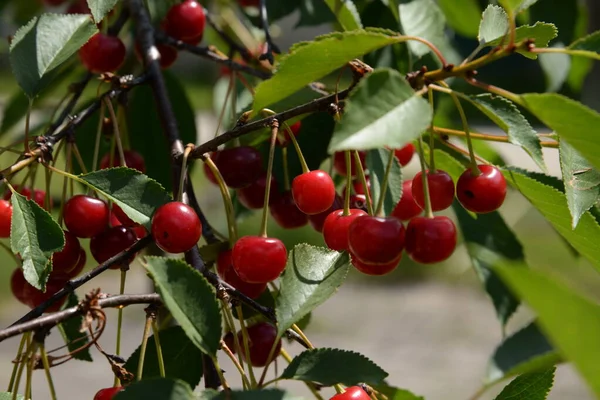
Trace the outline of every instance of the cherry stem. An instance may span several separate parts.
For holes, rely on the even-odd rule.
[[[230,398],[227,394],[231,390],[223,373],[223,371],[220,366],[217,357],[213,356],[214,357],[211,357],[213,364],[214,362],[215,369],[223,387],[224,391],[226,394],[226,398]]]
[[[358,151],[353,151],[353,155],[356,167],[357,175],[364,189],[368,214],[372,216],[374,215],[373,205],[369,189],[367,185],[366,177],[364,171],[360,158]]]
[[[288,150],[287,147],[283,147],[282,150],[282,159],[284,178],[284,187],[285,191],[289,191],[291,187],[289,176],[288,154]]]
[[[350,215],[350,200],[352,184],[352,168],[351,151],[347,150],[343,152],[344,154],[346,166],[346,189],[344,197],[344,203],[343,216],[347,216]]]
[[[294,323],[291,327],[291,329],[299,335],[304,341],[307,345],[309,349],[315,349],[315,348],[301,329],[295,324]]]
[[[422,136],[419,136],[418,145],[419,158],[421,170],[422,175],[421,176],[423,184],[424,197],[425,203],[425,216],[428,218],[433,218],[433,215],[431,203],[429,188],[427,176],[427,170],[424,159],[425,160],[423,148],[423,143]],[[434,151],[431,148],[430,151]]]
[[[185,179],[187,175],[187,163],[190,152],[193,150],[194,146],[193,144],[188,144],[185,149],[182,156],[182,161],[181,166],[179,183],[178,187],[176,201],[183,202],[183,196]]]
[[[269,202],[271,186],[272,171],[273,165],[275,148],[276,144],[279,125],[279,123],[277,120],[273,120],[271,128],[271,132],[269,154],[267,170],[266,175],[266,181],[263,211],[261,225],[260,235],[267,238],[268,210],[269,212]]]
[[[15,360],[20,360],[22,356],[23,350],[28,339],[31,334],[30,332],[27,332],[22,335]],[[12,393],[15,382],[17,371],[20,364],[19,362],[15,362],[13,368],[7,391]]]
[[[324,400],[313,383],[309,381],[304,381],[304,382],[308,388],[315,397],[318,400]],[[281,355],[288,364],[292,362],[292,358],[288,352],[283,348],[282,348],[280,352]],[[279,380],[277,377],[275,380],[271,381],[272,382]],[[267,385],[266,383],[265,386]]]
[[[64,204],[66,203],[67,193],[69,178],[70,173],[56,169],[48,165],[45,166],[56,172],[60,171],[59,173],[63,174],[63,185],[61,197],[61,202],[58,219],[58,224],[62,225],[64,214]],[[65,168],[69,172],[71,168],[72,158],[72,143],[68,142],[65,148],[66,155]]]
[[[502,88],[483,82],[477,80],[473,78],[469,79],[466,79],[466,82],[474,86],[489,92],[505,98],[522,107],[525,107],[525,103],[519,95]],[[464,97],[465,99],[470,100],[468,97]]]
[[[389,149],[389,154],[383,181],[381,182],[380,197],[379,197],[375,215],[380,215],[383,209],[384,201],[388,185],[389,177],[395,156],[394,151]]]
[[[122,322],[123,318],[123,309],[122,307],[118,309],[117,331],[116,342],[116,346],[115,355],[120,355],[121,347]],[[124,294],[125,288],[126,279],[127,271],[126,269],[121,269],[120,280],[120,286],[119,293],[120,295]],[[120,382],[118,377],[115,374],[114,383],[114,387],[119,386]]]
[[[275,356],[275,351],[277,347],[277,345],[280,339],[280,337],[276,337],[276,338],[271,347],[268,355],[267,360],[258,383],[258,387],[262,387],[268,368],[272,362]]]
[[[99,120],[96,134],[94,150],[92,165],[92,171],[95,171],[98,165],[99,152],[102,133],[104,114],[105,116],[105,106],[104,102],[101,102],[99,116]]]
[[[116,140],[117,150],[119,154],[121,166],[127,167],[125,158],[124,153],[123,146],[119,129],[119,125],[112,103],[110,99],[105,97],[104,100],[107,106],[113,124],[113,128],[114,132],[113,133]],[[112,162],[110,165],[112,166]]]
[[[235,80],[234,78],[234,74],[231,74],[226,94],[219,114],[218,123],[213,137],[217,137],[218,135],[223,122],[224,117],[228,102],[230,96],[234,87]]]
[[[496,142],[507,143],[511,143],[508,137],[504,135],[470,132],[470,138],[475,139]],[[466,133],[464,131],[452,129],[433,126],[431,131],[435,134],[452,136],[465,137]],[[557,148],[559,147],[559,143],[554,140],[541,140],[540,143],[542,147]],[[550,137],[546,134],[538,134],[537,136],[544,139]]]
[[[25,126],[25,132],[24,149],[24,153],[27,154],[29,153],[29,139],[30,123],[30,119],[33,106],[33,99],[29,99],[29,101],[26,115]]]
[[[221,340],[220,344],[221,348],[225,353],[234,365],[240,374],[242,379],[243,387],[247,391],[250,387],[250,383],[241,364],[223,340]]]
[[[51,374],[50,369],[47,353],[43,344],[42,345],[41,343],[40,348],[41,357],[46,377],[49,387],[51,398],[51,400],[56,400],[57,398],[55,389]]]
[[[235,324],[231,309],[228,303],[222,300],[222,307],[223,313],[226,324],[233,336],[234,340],[234,348],[237,353],[238,357],[238,362],[242,368],[242,371],[244,371],[242,355],[243,348],[236,333]],[[248,381],[248,387],[250,388],[250,384]]]
[[[33,348],[33,343],[31,340],[31,334],[29,331],[26,339],[27,345],[26,350],[22,353],[19,359],[18,368],[16,376],[12,390],[13,395],[12,396],[12,400],[16,400],[19,389],[22,374],[26,363],[29,356],[32,352]]]
[[[229,240],[232,245],[237,239],[237,225],[235,219],[235,213],[230,193],[218,168],[208,154],[205,154],[204,158],[202,159],[209,168],[216,180],[218,185],[224,202],[229,232]]]
[[[24,399],[31,399],[32,382],[33,364],[34,356],[37,351],[38,346],[39,348],[39,343],[33,340],[31,346],[32,348],[30,353],[31,357],[27,361],[27,370],[26,381],[25,392]]]
[[[236,305],[236,309],[240,324],[241,328],[244,349],[245,357],[248,363],[249,374],[251,383],[253,388],[257,388],[257,384],[253,369],[250,360],[249,339],[248,334],[243,316],[243,313],[241,305]]]
[[[435,165],[435,158],[434,154],[435,142],[433,132],[433,124],[429,127],[430,133],[429,137],[430,157],[429,166],[429,170],[433,173],[437,172]],[[433,91],[429,86],[428,88],[428,100],[433,113],[435,117],[435,114]]]
[[[73,145],[72,150],[79,167],[81,169],[82,173],[87,174],[87,170],[85,166],[85,164],[82,157],[77,145],[74,141],[72,144]]]
[[[298,142],[294,134],[290,132],[290,140],[291,140],[293,144],[297,154],[302,168],[302,173],[306,173],[310,172],[310,169],[309,169]]]
[[[142,340],[140,348],[140,352],[138,366],[136,376],[136,381],[141,381],[142,378],[146,351],[148,335],[152,324],[152,317],[149,315],[147,315],[144,327]]]
[[[157,354],[158,364],[160,377],[163,378],[166,376],[164,360],[159,335],[159,328],[157,322],[154,317],[152,320],[152,327],[153,333]]]
[[[445,58],[442,54],[440,50],[431,42],[423,38],[415,36],[403,36],[404,39],[411,41],[416,41],[421,43],[425,45],[430,48],[435,55],[439,60],[441,62],[442,66],[444,66],[448,65],[448,64]]]

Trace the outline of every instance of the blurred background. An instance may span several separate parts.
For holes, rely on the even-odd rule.
[[[491,302],[481,288],[464,247],[460,246],[445,264],[429,266],[415,265],[406,256],[394,272],[384,277],[365,276],[352,269],[347,282],[334,297],[315,311],[306,332],[315,346],[340,348],[361,352],[389,372],[388,383],[407,389],[430,400],[442,399],[449,400],[467,399],[479,388],[485,376],[489,357],[502,339],[502,332]],[[518,193],[511,191],[500,212],[522,243],[529,266],[557,276],[599,301],[600,278],[585,260],[576,256],[535,209]],[[554,88],[548,71],[560,65],[541,67],[539,63],[516,56],[481,71],[482,79],[516,92],[543,91],[550,88],[580,99],[592,108],[600,109],[600,65],[575,65],[585,73],[585,79],[573,78]],[[207,61],[182,53],[169,74],[181,82],[182,95],[188,98],[194,113],[196,144],[212,138],[216,131],[226,78],[220,77],[220,69]],[[574,33],[600,29],[600,3],[596,0],[542,0],[530,10],[530,19],[556,23],[561,33],[557,41],[571,43]],[[60,399],[90,399],[99,388],[113,385],[108,364],[96,350],[92,350],[95,363],[73,361],[52,370]],[[0,1],[0,106],[0,115],[23,96],[11,75],[6,38],[43,7],[35,0],[13,2],[7,7]],[[333,30],[331,23],[307,23],[297,11],[277,21],[273,26],[275,41],[284,51],[292,44]],[[17,264],[5,250],[0,248],[0,327],[8,326],[28,310],[11,295],[9,277]],[[214,227],[220,232],[228,232],[219,190],[205,179],[202,168],[194,168],[192,175],[200,202]],[[592,399],[591,394],[571,366],[559,366],[551,399]],[[125,308],[123,354],[126,358],[139,344],[142,335],[144,314],[141,305]],[[269,234],[281,238],[290,248],[299,241],[324,246],[321,235],[308,226],[286,231],[270,220]],[[40,130],[66,91],[64,84],[46,92],[35,103],[32,126]],[[497,153],[509,164],[532,170],[539,169],[521,149],[511,145],[495,144],[489,147],[480,144],[478,151],[487,154]],[[0,391],[7,387],[19,338],[0,343]],[[107,272],[78,290],[80,296],[97,287],[108,293],[118,293],[119,272]],[[128,275],[126,293],[144,293],[153,289],[137,260]],[[0,127],[0,145],[4,146],[18,139],[23,132],[24,121],[3,121]],[[114,350],[116,310],[107,310],[108,324],[100,343],[108,351]],[[256,234],[261,212],[244,213],[239,234]],[[522,305],[507,326],[509,334],[529,322],[533,315]],[[34,399],[50,398],[42,371],[34,371]],[[545,148],[544,155],[550,174],[561,177],[558,152]],[[452,40],[463,56],[467,56],[478,43],[455,35]],[[454,111],[441,102],[436,118],[455,124]],[[498,132],[473,112],[470,120],[479,131]],[[76,67],[69,71],[64,83],[79,80],[84,70]],[[411,178],[418,169],[416,156],[404,171],[404,178]],[[85,92],[82,105],[96,94],[99,85],[93,82]],[[48,349],[62,345],[61,336],[55,331],[49,338]],[[0,156],[0,169],[10,165],[15,156],[5,153]],[[57,177],[51,186],[53,195],[60,196],[62,180]],[[572,4],[573,14],[559,13],[557,3]],[[212,31],[207,31],[205,43],[221,45]],[[296,393],[306,395],[307,391],[301,384],[290,384]],[[288,344],[291,354],[302,351],[296,344]],[[234,375],[233,367],[224,362],[223,369]],[[492,390],[484,398],[492,398],[501,387]],[[42,174],[38,174],[38,185],[43,186]],[[248,33],[255,34],[256,30],[247,25]],[[89,260],[86,271],[95,265]],[[152,164],[155,160],[146,158],[146,164]],[[127,63],[136,63],[133,55]]]

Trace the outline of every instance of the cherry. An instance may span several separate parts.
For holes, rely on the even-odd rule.
[[[238,3],[243,7],[259,7],[260,3],[260,0],[238,0]]]
[[[453,181],[449,174],[441,169],[434,172],[427,171],[427,178],[431,203],[432,211],[441,211],[451,206],[454,199],[455,190]],[[425,198],[423,186],[422,173],[418,172],[413,179],[412,184],[412,194],[415,201],[421,208],[425,208]]]
[[[177,60],[178,56],[178,50],[174,47],[163,44],[158,43],[155,45],[160,55],[159,64],[162,69],[168,69]],[[142,56],[142,52],[138,42],[137,41],[134,48],[137,58],[142,62],[144,62],[144,57]]]
[[[287,129],[283,129],[281,130],[280,131],[281,135],[279,135],[278,139],[279,139],[277,143],[281,146],[284,147],[288,145],[291,140],[289,132]],[[295,138],[296,137],[297,137],[301,128],[301,121],[297,121],[297,122],[289,126],[290,129]]]
[[[267,286],[267,283],[260,283],[256,284],[252,283],[247,283],[241,280],[233,267],[232,260],[231,261],[232,253],[230,249],[219,254],[217,261],[217,271],[223,280],[245,295],[253,299],[257,298],[263,293]]]
[[[117,226],[109,228],[101,233],[91,238],[90,243],[90,250],[94,258],[98,263],[102,263],[121,252],[125,250],[136,242],[137,238],[135,232],[130,228],[122,226]],[[111,265],[111,269],[118,269],[121,267],[119,264]]]
[[[404,247],[404,242],[405,230],[400,220],[394,217],[389,217],[385,218],[370,216],[361,216],[353,221],[350,225],[348,232],[348,239],[350,251],[363,263],[374,264],[386,264],[399,257]]]
[[[15,184],[14,189],[20,194],[24,196],[29,200],[35,201],[40,207],[45,208],[45,202],[46,192],[42,190],[36,189],[32,190],[26,186],[22,188]],[[12,196],[12,191],[6,191],[3,197],[6,200],[10,200]],[[52,209],[52,202],[51,200],[48,209]]]
[[[287,261],[287,251],[284,244],[279,239],[260,236],[245,236],[237,240],[232,251],[232,258],[233,266],[239,277],[244,281],[250,283],[267,283],[276,279],[284,271]]]
[[[343,152],[338,152],[334,153],[333,166],[336,172],[342,176],[346,176],[347,169],[346,167],[345,152],[341,151]],[[351,172],[352,176],[356,176],[356,164],[354,158],[353,152],[351,152]],[[364,168],[365,164],[366,152],[362,151],[359,151],[359,157],[361,161],[361,164]]]
[[[371,264],[363,262],[351,253],[351,262],[354,267],[359,271],[365,274],[373,276],[379,276],[384,275],[394,270],[398,265],[401,259],[401,255],[397,258],[387,263],[383,263]]]
[[[164,20],[163,28],[168,35],[176,39],[195,44],[201,40],[204,30],[206,17],[202,6],[197,2],[193,0],[186,0],[183,2],[175,5],[170,8]]]
[[[273,358],[277,357],[281,349],[281,339],[277,338],[277,329],[272,325],[265,322],[260,322],[247,328],[248,335],[250,363],[256,367],[261,367],[266,365],[270,351],[276,340],[279,340],[275,346]],[[241,330],[238,334],[238,340],[243,344],[243,338]],[[245,351],[241,351],[242,358],[246,359]]]
[[[367,211],[367,203],[366,196],[363,194],[352,194],[350,197],[350,208],[354,208],[364,210],[362,211]]]
[[[20,302],[26,305],[28,305],[29,300],[26,293],[28,284],[24,277],[23,273],[21,268],[16,268],[13,272],[11,276],[11,290],[15,298]]]
[[[64,3],[67,0],[43,0],[44,3],[50,6],[58,6]]]
[[[65,203],[63,212],[65,225],[69,231],[79,238],[89,238],[98,234],[108,227],[109,217],[109,210],[108,206],[104,201],[85,195],[76,195],[71,198]]]
[[[411,160],[415,152],[415,147],[411,142],[400,149],[398,149],[394,150],[394,153],[399,162],[401,166],[406,166]]]
[[[111,226],[122,225],[123,225],[127,227],[133,227],[137,226],[137,224],[127,216],[127,214],[115,203],[113,203],[112,208],[112,213],[119,223],[115,225],[114,224]]]
[[[413,181],[411,180],[407,180],[403,182],[403,189],[401,199],[395,207],[391,214],[392,216],[397,218],[403,221],[409,220],[414,217],[418,215],[422,212],[422,208],[416,203],[413,197],[412,189]]]
[[[80,243],[77,237],[71,231],[64,231],[65,245],[61,251],[53,253],[52,258],[52,271],[56,274],[63,274],[68,273],[75,269],[80,259],[81,249]]]
[[[200,220],[193,208],[181,202],[173,201],[160,206],[155,212],[152,218],[151,225],[151,232],[158,247],[164,251],[170,253],[182,253],[189,250],[195,246],[201,237],[202,229],[202,225]]]
[[[239,189],[248,186],[257,180],[263,174],[262,165],[262,158],[260,153],[257,149],[247,146],[243,146],[233,148],[225,149],[221,151],[213,153],[211,157],[228,187]]]
[[[63,283],[59,282],[48,281],[46,285],[46,291],[42,292],[31,285],[24,279],[22,268],[17,268],[13,273],[11,279],[11,290],[16,299],[33,309],[37,306],[50,298],[63,287]],[[59,310],[66,299],[64,296],[63,298],[55,302],[44,311],[46,312],[54,312]]]
[[[286,191],[277,197],[272,203],[269,210],[272,216],[275,220],[282,228],[291,229],[302,227],[308,223],[308,216],[300,210],[294,201],[291,191]]]
[[[367,215],[367,213],[359,209],[349,209],[349,215],[345,215],[343,210],[332,211],[325,220],[323,227],[323,234],[325,242],[330,249],[338,251],[348,250],[349,247],[348,242],[348,232],[350,224],[358,217]]]
[[[112,400],[116,394],[122,390],[123,390],[123,387],[119,386],[115,387],[111,387],[102,389],[97,392],[93,399],[94,400]]]
[[[361,387],[357,386],[347,387],[344,393],[334,395],[330,400],[370,400],[371,398]]]
[[[311,215],[320,213],[330,208],[336,198],[335,185],[331,177],[325,171],[319,170],[307,172],[295,177],[292,183],[292,193],[294,201],[300,210],[306,214]]]
[[[335,200],[331,207],[327,210],[321,213],[308,216],[309,222],[312,227],[318,232],[323,232],[323,226],[328,215],[332,212],[343,208],[343,200],[340,196],[336,194]]]
[[[80,252],[79,259],[76,265],[72,270],[67,272],[62,271],[57,271],[53,270],[49,277],[49,281],[61,283],[64,286],[65,283],[79,275],[83,270],[85,266],[87,260],[87,256],[85,250],[81,247]]]
[[[215,176],[212,171],[209,167],[208,164],[204,163],[203,166],[203,170],[206,177],[210,182],[218,186],[218,182]],[[214,157],[217,153],[211,153],[210,157],[214,162]]]
[[[131,150],[124,150],[124,156],[127,167],[133,169],[137,170],[142,173],[146,173],[146,168],[144,159],[138,152]],[[100,162],[100,169],[106,169],[112,167],[117,167],[121,166],[120,155],[116,152],[114,153],[112,165],[110,162],[110,152],[104,155]]]
[[[94,73],[113,72],[117,70],[123,63],[125,59],[126,51],[125,45],[118,37],[106,35],[102,33],[96,33],[79,51],[79,55],[82,62],[87,69]]]
[[[356,179],[355,178],[352,182],[352,192],[350,193],[354,193],[360,195],[365,195],[366,197],[366,192],[364,186],[360,180]],[[370,195],[371,193],[371,185],[369,175],[365,176],[365,180],[367,184],[367,188],[369,192]],[[343,192],[343,196],[347,195],[346,194],[347,187],[344,187]]]
[[[12,206],[10,202],[6,200],[0,200],[0,238],[6,238],[10,237],[11,228],[12,210]]]
[[[225,345],[229,348],[231,352],[235,354],[236,352],[235,345],[235,341],[233,332],[230,331],[226,333],[222,340],[224,341]]]
[[[506,195],[506,182],[504,177],[500,171],[495,167],[490,165],[477,165],[481,174],[475,177],[470,168],[462,173],[457,183],[457,195],[458,199],[465,209],[478,213],[488,213],[497,210],[504,202]]]
[[[448,217],[442,216],[436,216],[432,218],[422,217],[416,217],[410,220],[407,227],[406,234],[406,250],[410,257],[415,261],[424,264],[428,264],[440,262],[445,260],[451,256],[456,246],[457,236],[456,228],[453,222]]]
[[[247,209],[259,209],[264,207],[264,199],[266,187],[266,177],[264,175],[248,186],[237,190],[238,199]],[[271,187],[273,188],[270,192],[269,204],[272,204],[278,197],[275,189],[276,183],[275,178],[271,177]]]
[[[75,2],[71,3],[71,5],[67,8],[66,13],[69,14],[91,14],[91,10],[90,10],[86,0],[76,0]]]

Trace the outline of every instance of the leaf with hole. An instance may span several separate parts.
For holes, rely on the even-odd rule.
[[[76,315],[58,324],[58,328],[69,350],[75,359],[83,361],[93,361],[90,353],[89,348],[74,352],[88,343],[87,332],[80,332],[83,320],[82,315]],[[63,310],[69,308],[77,306],[79,301],[76,294],[72,292],[68,296],[66,303],[62,307]]]
[[[402,172],[401,167],[393,151],[385,149],[376,149],[367,152],[366,162],[369,173],[371,188],[371,192],[373,196],[373,203],[376,205],[380,202],[382,185],[385,178],[391,155],[391,162],[387,179],[386,189],[383,201],[383,211],[384,215],[390,215],[402,196]]]
[[[543,371],[524,374],[516,378],[502,390],[502,392],[494,400],[545,400],[553,385],[554,379],[555,367]]]
[[[154,378],[156,379],[144,380],[133,383],[127,386],[113,397],[114,400],[130,400],[149,399],[172,400],[195,400],[194,393],[188,384],[184,381],[165,378]]]

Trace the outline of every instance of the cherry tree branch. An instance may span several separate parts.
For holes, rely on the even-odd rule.
[[[266,4],[266,0],[260,0],[259,9],[261,23],[265,36],[266,48],[263,54],[258,59],[267,59],[272,66],[274,64],[274,60],[273,53],[280,54],[281,52],[277,46],[273,42],[272,37],[270,33],[268,20],[268,16]]]
[[[252,55],[250,53],[247,48],[239,44],[218,26],[216,22],[206,8],[204,8],[207,23],[211,26],[220,37],[234,50],[238,52],[245,61],[249,61],[252,59]]]

